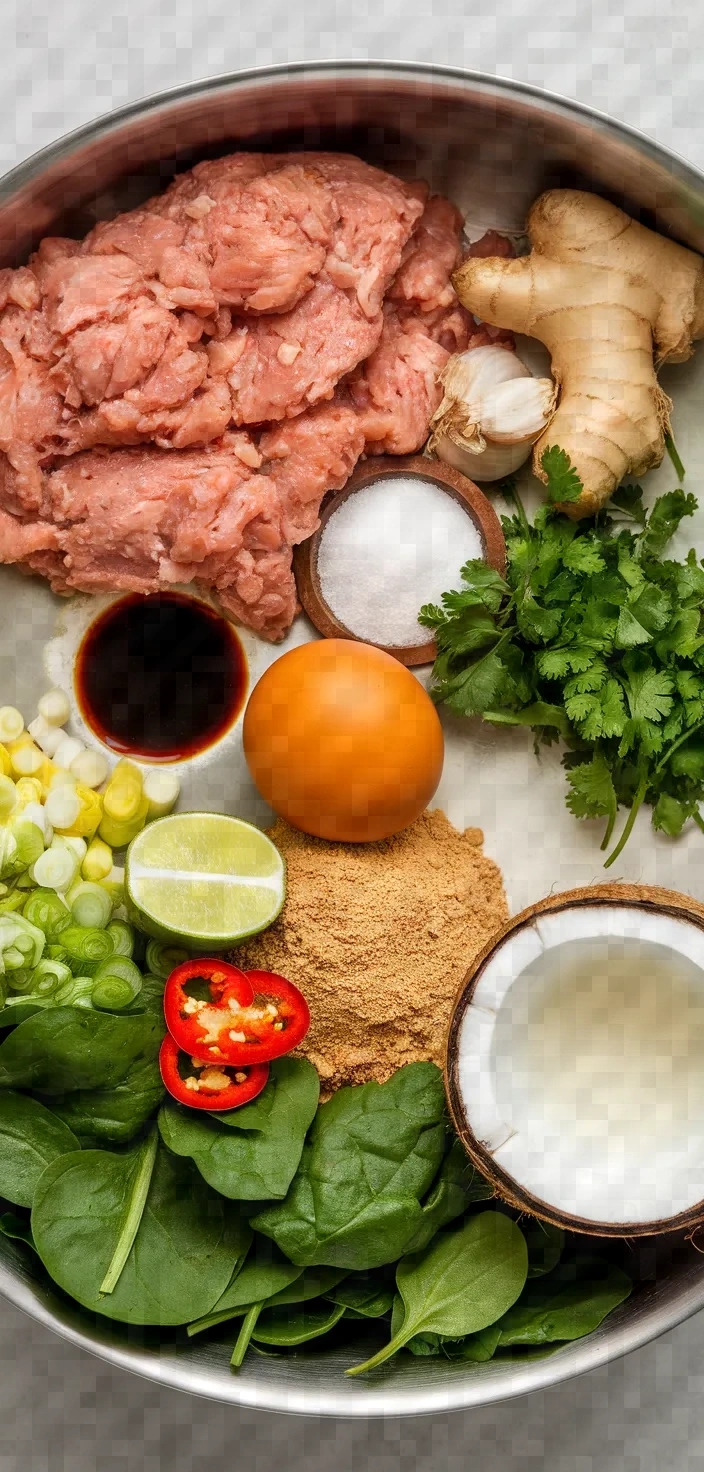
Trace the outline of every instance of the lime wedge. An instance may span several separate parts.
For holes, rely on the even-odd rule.
[[[188,812],[169,815],[148,825],[132,841],[126,855],[125,878],[128,907],[137,926],[158,939],[178,941],[190,947],[221,949],[257,933],[271,924],[280,912],[285,898],[285,864],[277,848],[261,830],[243,820],[209,812]]]

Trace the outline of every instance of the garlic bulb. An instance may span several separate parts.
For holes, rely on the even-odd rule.
[[[453,355],[439,378],[446,393],[433,419],[428,449],[476,481],[491,481],[513,472],[528,458],[532,445],[546,427],[554,413],[557,390],[550,378],[536,379],[511,349],[496,345],[487,345]]]

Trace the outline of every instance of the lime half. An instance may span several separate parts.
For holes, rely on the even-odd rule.
[[[277,848],[260,829],[240,819],[214,813],[188,812],[167,816],[148,825],[133,839],[126,854],[125,877],[128,905],[137,926],[158,939],[179,941],[192,948],[207,946],[222,948],[259,932],[271,924],[280,912],[285,898],[285,864]]]

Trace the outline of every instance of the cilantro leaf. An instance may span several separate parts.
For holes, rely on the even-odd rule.
[[[611,499],[611,504],[617,508],[626,512],[640,525],[644,527],[646,520],[646,514],[642,503],[643,493],[640,485],[621,486],[614,494]]]
[[[563,694],[565,698],[580,694],[599,691],[605,682],[607,674],[606,666],[602,660],[596,660],[590,669],[572,676],[566,683],[563,690]]]
[[[676,616],[656,643],[655,647],[659,658],[665,662],[671,654],[680,658],[691,657],[704,642],[699,633],[701,618],[700,611],[696,608],[687,608]]]
[[[546,608],[540,604],[531,596],[526,596],[517,612],[517,620],[520,631],[531,643],[547,642],[555,637],[559,632],[561,620],[559,612]]]
[[[632,656],[626,656],[623,662],[628,674],[625,684],[626,694],[632,718],[658,722],[670,713],[673,705],[672,692],[675,687],[673,677],[666,671],[658,671],[649,664],[640,666]]]
[[[651,642],[652,635],[639,621],[629,607],[625,606],[620,609],[614,641],[617,648],[625,649]]]
[[[478,714],[492,707],[503,694],[507,683],[507,671],[496,649],[470,665],[468,669],[448,681],[442,693],[442,697],[454,713],[468,716]]]
[[[696,498],[690,493],[685,494],[682,489],[667,493],[656,500],[648,516],[646,527],[638,538],[640,554],[644,552],[653,557],[659,557],[684,518],[693,515],[697,508]]]
[[[684,778],[699,784],[704,784],[704,742],[701,738],[697,741],[694,737],[673,753],[669,763],[670,770],[674,776]]]
[[[579,538],[571,543],[563,554],[562,560],[566,568],[573,573],[581,573],[587,576],[595,575],[605,570],[606,564],[598,549],[598,545],[583,538]]]
[[[547,478],[547,496],[550,503],[568,504],[578,501],[583,493],[583,485],[577,473],[573,468],[566,452],[557,446],[545,448],[541,458],[541,466]]]
[[[654,828],[667,834],[672,837],[678,837],[691,811],[690,807],[669,794],[662,792],[655,805],[652,816],[652,823]]]
[[[615,818],[617,805],[616,794],[609,765],[603,753],[597,751],[590,762],[573,766],[568,773],[568,782],[570,790],[566,799],[567,806],[575,816],[582,819],[603,816]]]

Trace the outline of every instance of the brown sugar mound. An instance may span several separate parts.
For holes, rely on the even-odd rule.
[[[232,960],[245,969],[265,969],[285,975],[305,993],[311,1012],[311,1028],[300,1050],[317,1066],[325,1097],[342,1085],[385,1080],[402,1065],[421,1059],[443,1064],[445,1036],[454,996],[472,959],[509,916],[500,871],[482,852],[483,834],[478,828],[456,831],[442,811],[427,811],[401,834],[371,844],[338,844],[310,837],[279,820],[269,833],[287,863],[287,900],[281,916],[270,929],[233,953]]]

